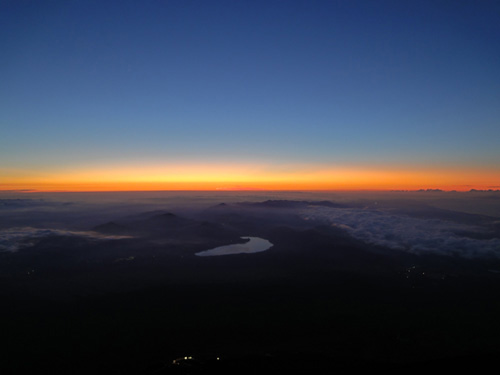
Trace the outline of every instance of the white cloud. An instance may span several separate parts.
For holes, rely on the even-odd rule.
[[[316,207],[312,207],[301,212],[301,216],[309,220],[317,220],[344,229],[354,237],[365,242],[419,254],[431,252],[447,255],[456,255],[464,257],[474,257],[489,256],[500,257],[500,238],[484,239],[478,239],[466,237],[457,233],[466,232],[484,232],[483,228],[436,219],[423,219],[402,215],[398,215],[383,211],[367,209]]]
[[[90,239],[99,240],[130,238],[126,236],[118,236],[106,235],[90,231],[73,231],[56,229],[24,227],[19,227],[17,228],[13,228],[5,229],[0,231],[0,251],[7,251],[14,252],[22,248],[31,246],[34,244],[34,240],[52,236],[69,236],[82,237]]]

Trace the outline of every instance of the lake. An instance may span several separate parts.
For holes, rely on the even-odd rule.
[[[249,241],[245,243],[241,244],[234,244],[222,246],[196,253],[195,255],[200,256],[214,256],[227,255],[247,253],[255,253],[265,251],[272,247],[273,245],[272,243],[265,239],[257,237],[242,237],[242,239],[248,239]]]

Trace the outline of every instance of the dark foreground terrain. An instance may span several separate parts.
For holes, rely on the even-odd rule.
[[[324,372],[351,373],[358,370],[380,373],[468,370],[479,371],[496,365],[500,351],[500,276],[496,259],[466,259],[437,255],[417,255],[393,250],[356,240],[339,228],[299,219],[289,203],[268,202],[259,206],[232,208],[222,205],[211,208],[195,219],[164,212],[155,212],[99,225],[93,228],[97,233],[117,236],[104,241],[74,236],[46,236],[15,252],[0,252],[1,373],[34,373],[45,372],[71,374],[103,373],[110,374],[179,374],[218,373],[260,374],[267,372],[311,374]],[[240,236],[257,236],[268,239],[275,246],[261,253],[200,257],[194,253],[216,246],[241,241]]]

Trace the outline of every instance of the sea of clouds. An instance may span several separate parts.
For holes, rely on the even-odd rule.
[[[437,254],[459,256],[467,258],[486,257],[493,257],[500,258],[500,238],[481,239],[473,238],[463,235],[463,233],[485,233],[485,228],[436,219],[422,219],[381,210],[354,208],[311,207],[302,211],[301,216],[307,220],[312,220],[341,228],[357,239],[369,243],[403,251],[419,254],[432,252]]]
[[[91,231],[75,231],[56,229],[47,229],[27,227],[18,227],[16,228],[11,228],[0,230],[0,251],[5,251],[14,252],[20,249],[32,246],[39,240],[43,238],[55,236],[67,236],[84,238],[92,240],[104,240],[128,238],[127,236],[106,235]]]

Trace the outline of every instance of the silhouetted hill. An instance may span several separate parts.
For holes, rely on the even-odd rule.
[[[164,213],[147,218],[147,219],[129,224],[134,231],[146,234],[146,235],[161,236],[171,236],[181,229],[196,223],[192,220],[180,217],[172,213]]]
[[[0,317],[3,322],[4,358],[0,367],[6,373],[42,372],[59,373],[156,374],[161,373],[350,373],[354,371],[389,373],[460,368],[465,365],[473,369],[498,349],[500,303],[498,299],[500,288],[497,259],[470,259],[433,254],[416,254],[364,242],[343,227],[302,218],[295,213],[312,202],[266,201],[259,204],[220,204],[190,218],[163,211],[153,211],[94,226],[97,233],[131,236],[119,239],[88,232],[84,236],[72,233],[25,238],[26,246],[15,252],[0,252],[0,296],[3,302]],[[269,240],[273,245],[269,250],[253,254],[207,257],[195,256],[197,252],[243,240],[239,236],[256,236]],[[426,218],[433,210],[414,206],[407,211]],[[174,359],[192,355],[197,361],[185,362],[186,366],[172,364]],[[220,357],[221,361],[203,362],[204,354]],[[404,207],[397,202],[391,207],[385,205],[383,209],[392,212]],[[375,224],[385,216],[376,214],[369,217]],[[369,210],[346,208],[345,214]],[[454,213],[441,211],[443,220]],[[329,207],[324,201],[318,207]]]
[[[243,202],[239,204],[242,205],[255,207],[270,208],[301,208],[311,206],[320,206],[340,208],[349,207],[348,205],[329,201],[306,201],[284,200],[269,200],[261,202]]]
[[[125,235],[130,233],[131,229],[124,225],[121,225],[114,222],[110,222],[96,226],[91,229],[97,232],[105,234],[120,235]]]
[[[118,224],[114,222],[110,222],[94,227],[93,230],[103,234],[124,235],[137,236],[147,238],[157,238],[175,240],[201,241],[205,239],[220,240],[227,242],[238,241],[242,234],[230,227],[222,224],[206,221],[201,221],[185,218],[172,213],[165,213],[155,214],[152,216],[143,214],[136,216],[142,219],[122,224]]]

